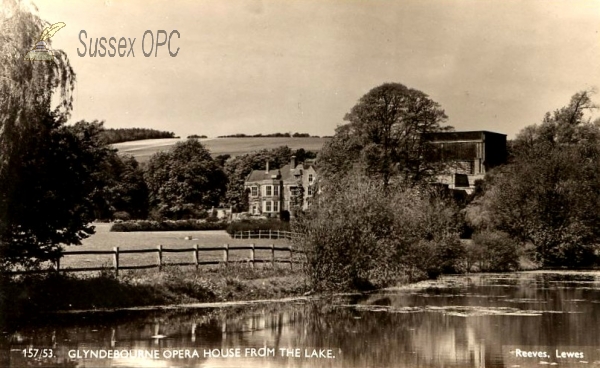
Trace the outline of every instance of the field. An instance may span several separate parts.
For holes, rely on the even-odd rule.
[[[225,154],[236,156],[264,149],[270,149],[285,145],[293,149],[303,148],[308,151],[320,151],[327,138],[297,138],[277,137],[270,138],[263,137],[259,138],[209,138],[200,140],[211,153],[213,156]],[[156,152],[167,150],[183,139],[173,138],[175,139],[157,139],[137,141],[118,143],[113,145],[120,153],[124,153],[132,155],[140,162],[146,162]]]
[[[83,240],[83,245],[65,247],[65,251],[110,250],[118,246],[119,250],[132,249],[153,249],[161,245],[165,248],[190,248],[197,244],[201,247],[208,247],[223,246],[224,244],[235,245],[267,245],[286,246],[290,245],[289,241],[284,239],[233,239],[224,231],[181,231],[159,232],[109,232],[111,224],[96,223],[96,234],[87,239]],[[100,267],[104,265],[112,266],[112,255],[66,255],[61,261],[61,269],[68,268]],[[130,254],[120,254],[120,266],[144,265],[157,263],[157,253]],[[192,252],[186,253],[163,253],[163,262],[167,263],[180,262],[191,262],[193,258]],[[243,260],[249,258],[249,250],[231,250],[229,254],[230,260]],[[200,260],[221,260],[223,251],[200,252]],[[256,259],[269,259],[270,251],[257,250],[255,255]],[[289,257],[289,252],[276,252],[276,258],[285,258]],[[192,240],[185,240],[186,236],[191,236]]]

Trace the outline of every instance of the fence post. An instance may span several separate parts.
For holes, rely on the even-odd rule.
[[[250,259],[253,269],[255,266],[255,244],[251,244],[250,255]]]
[[[262,230],[259,229],[258,236],[259,239],[261,239],[261,236]]]
[[[115,271],[115,276],[118,276],[119,268],[119,247],[114,247],[113,250],[114,251],[113,258],[113,264]]]
[[[198,244],[194,244],[194,258],[196,269],[197,271],[199,267],[199,253],[198,255],[199,250],[199,246]]]
[[[271,258],[272,268],[275,269],[275,253],[274,244],[272,244],[270,245],[271,251]]]
[[[226,267],[227,267],[228,263],[229,245],[227,244],[225,244],[223,250],[223,261]]]
[[[269,239],[271,239],[272,233],[271,229],[269,229]]]
[[[289,258],[290,266],[290,270],[293,270],[293,253],[292,246],[289,246]]]
[[[59,273],[60,267],[60,257],[57,257],[55,261],[55,265],[56,273]]]
[[[157,249],[158,249],[157,256],[158,254],[158,268],[160,272],[162,269],[162,245],[159,245]]]

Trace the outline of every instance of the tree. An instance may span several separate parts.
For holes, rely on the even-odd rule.
[[[2,266],[19,264],[31,267],[57,256],[61,244],[79,244],[81,240],[93,233],[90,195],[95,182],[92,173],[97,155],[87,145],[87,129],[64,126],[71,112],[75,75],[65,53],[60,50],[52,50],[53,60],[30,62],[24,60],[24,56],[34,45],[47,25],[39,17],[28,10],[28,4],[12,0],[3,0],[0,25],[0,254]]]
[[[169,132],[146,128],[122,128],[114,129],[110,128],[108,129],[104,128],[102,135],[106,143],[109,144],[139,140],[154,139],[175,138],[175,134],[173,132]]]
[[[481,200],[475,202],[483,207],[482,213],[487,213],[488,227],[504,231],[520,241],[532,243],[535,247],[538,261],[547,266],[582,266],[594,262],[594,246],[600,243],[600,214],[597,209],[600,205],[600,128],[585,117],[585,112],[597,108],[590,99],[590,92],[584,91],[574,95],[567,106],[545,115],[542,124],[527,127],[520,132],[513,145],[513,158],[511,163],[496,172],[486,185],[488,189]]]
[[[226,175],[211,156],[209,151],[197,140],[192,139],[182,142],[178,142],[170,152],[160,152],[153,155],[148,163],[145,176],[149,191],[150,204],[160,216],[176,219],[196,217],[214,206],[218,206],[221,199],[225,192],[227,181]]]
[[[142,219],[147,217],[148,213],[148,188],[144,179],[142,171],[136,159],[132,156],[117,156],[118,177],[115,187],[111,190],[115,195],[113,207],[116,212],[123,211],[128,213],[134,218]]]
[[[306,160],[315,159],[317,158],[317,153],[312,151],[307,151],[303,148],[298,148],[293,154],[296,158],[296,162],[300,163],[301,162],[305,162]]]
[[[326,143],[319,156],[320,173],[325,179],[334,181],[349,172],[353,166],[358,166],[367,174],[382,180],[384,187],[388,185],[392,177],[398,177],[406,181],[419,181],[434,173],[434,166],[427,159],[427,150],[430,148],[424,136],[429,133],[453,128],[442,126],[447,117],[439,105],[422,92],[397,83],[386,83],[373,89],[363,96],[344,118],[348,123],[337,128],[333,139]]]
[[[93,197],[95,209],[95,219],[113,219],[116,212],[126,212],[125,217],[141,219],[148,217],[148,189],[143,176],[143,172],[135,158],[128,155],[119,155],[115,149],[111,149],[107,153],[105,157],[101,162],[95,174],[99,181],[99,183],[94,192]]]
[[[231,156],[230,154],[220,154],[222,155],[217,155],[215,159],[219,166],[223,168],[225,167],[225,163],[228,161]]]
[[[66,126],[52,114],[48,114],[38,127],[38,132],[28,139],[29,147],[26,151],[14,152],[9,159],[11,174],[7,179],[13,181],[14,190],[2,198],[7,211],[3,213],[3,228],[1,242],[3,266],[18,264],[29,266],[35,266],[44,261],[59,257],[60,245],[81,244],[81,239],[93,234],[93,226],[89,225],[94,220],[92,193],[100,184],[94,172],[108,152],[108,148],[98,143],[96,126],[82,122],[71,126]]]

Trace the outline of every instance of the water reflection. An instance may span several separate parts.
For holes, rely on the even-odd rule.
[[[560,366],[600,366],[600,277],[598,273],[580,274],[524,273],[517,274],[446,277],[435,287],[423,290],[388,290],[369,295],[343,296],[304,302],[193,310],[141,312],[124,312],[91,316],[54,316],[51,320],[3,334],[0,347],[0,367],[17,367],[37,365],[52,367],[414,367],[476,367],[533,366],[556,363]],[[549,357],[516,359],[517,351],[547,351]],[[556,353],[564,350],[583,351],[585,358],[556,358]],[[29,349],[52,349],[53,357],[26,357]],[[99,357],[103,350],[105,355],[116,351],[119,356]]]

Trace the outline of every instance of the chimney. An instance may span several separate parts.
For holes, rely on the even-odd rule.
[[[267,159],[266,164],[266,174],[270,173],[269,172],[269,162]]]
[[[294,170],[296,165],[296,156],[291,156],[291,160],[290,163],[291,167],[290,170]]]

